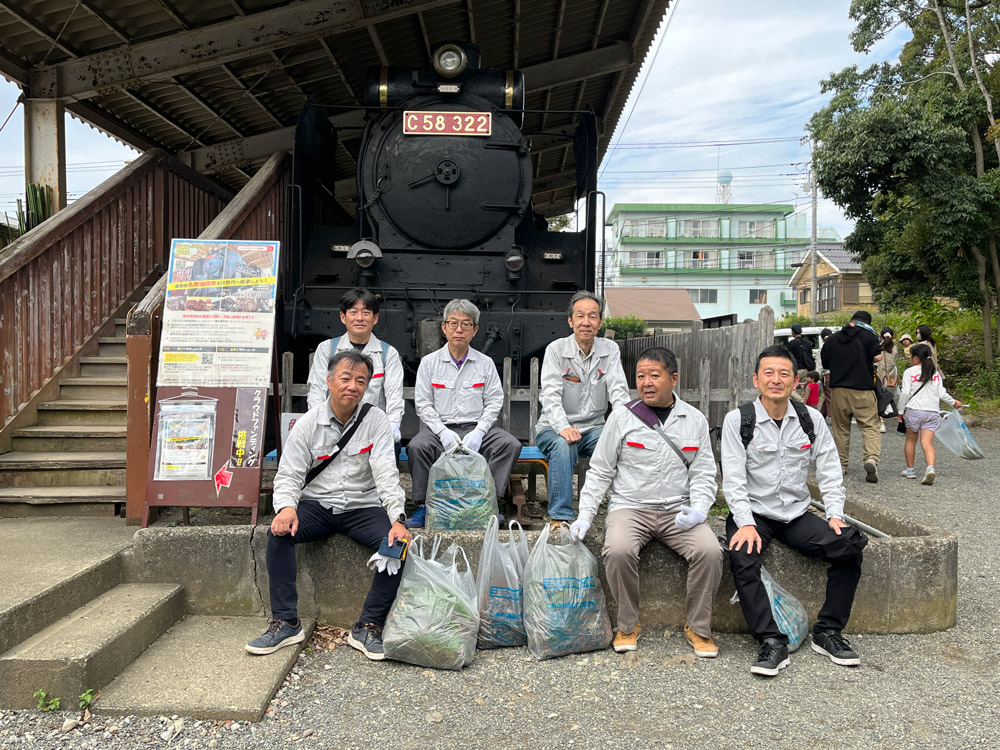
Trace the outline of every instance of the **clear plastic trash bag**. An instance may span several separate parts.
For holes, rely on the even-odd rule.
[[[486,530],[490,517],[499,513],[493,477],[486,459],[481,454],[469,452],[460,447],[444,452],[430,468],[426,497],[426,529],[431,530]]]
[[[788,647],[789,652],[794,652],[802,645],[809,633],[808,616],[805,609],[799,600],[774,581],[773,577],[761,565],[761,578],[767,592],[773,616],[780,631],[789,638]],[[734,604],[740,602],[738,593],[731,598],[730,603]]]
[[[410,545],[404,565],[400,585],[383,630],[383,646],[387,658],[435,669],[459,670],[473,662],[479,628],[479,615],[475,580],[464,551],[460,546],[452,544],[438,557],[441,536],[437,536],[429,554],[425,554],[422,537],[417,537]],[[464,563],[464,570],[460,569],[459,557]]]
[[[524,574],[523,617],[530,654],[539,660],[571,654],[606,649],[613,636],[596,559],[583,544],[572,539],[567,524],[560,526],[562,545],[548,544],[551,525],[546,525],[529,555]]]
[[[529,554],[527,538],[518,522],[513,520],[509,523],[509,540],[505,544],[500,541],[498,516],[492,516],[485,534],[479,565],[477,583],[479,599],[480,626],[477,646],[481,649],[524,646],[527,642],[523,619],[522,597],[524,568]]]
[[[934,435],[949,450],[962,458],[973,460],[986,458],[977,442],[972,435],[959,410],[942,413],[940,426]]]

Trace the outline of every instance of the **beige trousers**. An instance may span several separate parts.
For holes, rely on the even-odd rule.
[[[688,624],[695,633],[706,638],[711,636],[711,616],[713,600],[721,581],[723,553],[720,544],[707,524],[703,523],[687,531],[679,529],[674,522],[676,511],[621,509],[609,513],[606,525],[606,534],[603,555],[609,587],[618,605],[617,626],[622,633],[632,633],[638,624],[639,588],[638,561],[640,552],[652,539],[657,539],[682,556],[688,563],[686,606]]]
[[[881,449],[880,419],[878,415],[877,400],[874,391],[865,391],[846,388],[830,388],[831,402],[829,412],[834,440],[839,453],[842,469],[846,472],[848,464],[852,415],[862,432],[863,442],[863,461],[873,461],[878,465]]]

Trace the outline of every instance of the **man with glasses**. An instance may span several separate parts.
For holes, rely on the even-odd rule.
[[[414,391],[414,403],[422,428],[407,446],[412,482],[412,497],[417,505],[416,511],[406,523],[407,528],[423,528],[425,519],[425,501],[430,468],[443,452],[461,445],[468,450],[482,454],[490,467],[499,501],[502,497],[521,449],[520,440],[495,425],[504,400],[502,385],[494,361],[469,346],[478,332],[479,309],[467,299],[457,299],[448,303],[444,311],[442,327],[448,345],[422,358],[417,372]]]
[[[580,291],[571,297],[568,313],[568,322],[573,334],[552,342],[546,347],[541,373],[540,401],[542,409],[536,429],[535,443],[548,459],[548,513],[552,521],[572,521],[575,517],[573,506],[573,472],[579,456],[592,456],[602,431],[608,406],[617,407],[629,401],[629,391],[621,361],[620,348],[612,341],[596,337],[601,325],[603,308],[602,300],[589,291]]]

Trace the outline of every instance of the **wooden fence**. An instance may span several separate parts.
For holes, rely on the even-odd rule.
[[[96,348],[96,336],[109,325],[132,294],[162,267],[167,237],[200,232],[231,198],[231,193],[156,149],[149,151],[95,189],[0,251],[0,429],[31,421],[38,398],[52,397],[59,378],[70,372],[84,347]],[[0,451],[7,449],[0,439]],[[0,437],[11,430],[0,430]]]
[[[761,350],[773,342],[774,311],[766,305],[761,311],[757,321],[749,321],[733,326],[634,338],[616,342],[621,348],[623,365],[631,388],[635,388],[635,372],[637,360],[642,351],[652,346],[661,346],[669,349],[677,356],[679,375],[678,391],[681,398],[699,408],[712,425],[720,425],[725,414],[743,402],[753,400],[759,394],[752,381],[754,365]]]
[[[155,398],[156,371],[162,313],[168,278],[164,274],[144,298],[128,314],[126,352],[128,363],[128,436],[126,480],[126,519],[131,526],[140,524],[143,509]],[[284,230],[283,197],[289,183],[291,165],[286,152],[277,152],[269,160],[220,213],[199,233],[172,232],[166,239],[196,236],[200,239],[233,239],[282,240]]]

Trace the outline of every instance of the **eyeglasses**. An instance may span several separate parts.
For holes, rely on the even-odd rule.
[[[447,329],[453,331],[460,328],[464,331],[471,331],[476,325],[470,321],[465,321],[447,320],[444,324]]]

